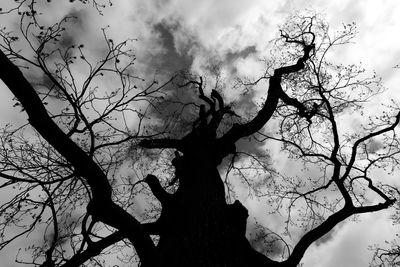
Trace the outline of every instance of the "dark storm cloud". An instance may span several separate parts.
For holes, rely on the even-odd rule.
[[[178,23],[163,21],[152,25],[148,25],[152,28],[152,32],[157,36],[157,42],[161,49],[152,55],[146,67],[148,75],[152,75],[156,71],[161,79],[167,80],[173,75],[179,71],[189,71],[193,62],[193,57],[190,53],[190,46],[186,43],[180,44],[180,49],[177,48],[177,38],[178,31],[182,31]],[[158,119],[162,128],[167,127],[172,133],[180,137],[184,133],[194,120],[192,107],[190,105],[185,108],[180,103],[190,103],[198,100],[196,96],[195,89],[190,87],[179,88],[178,84],[184,84],[187,80],[179,81],[180,76],[174,79],[174,83],[164,88],[167,93],[163,102],[159,102],[157,109],[152,109],[148,111],[151,116]]]
[[[75,40],[73,34],[72,36],[69,32],[65,32],[62,36],[62,37],[59,43],[60,46],[65,48],[68,47],[69,47],[75,44],[74,41]]]
[[[230,75],[234,77],[237,75],[237,70],[235,66],[235,62],[239,59],[245,59],[257,53],[256,46],[252,45],[239,50],[234,50],[233,48],[228,51],[223,52],[222,55],[218,55],[218,53],[214,51],[208,50],[203,47],[207,59],[206,64],[204,67],[207,71],[211,73],[215,72],[215,69],[223,69],[228,70]]]
[[[249,55],[254,54],[257,52],[255,44],[250,46],[244,48],[244,49],[237,51],[230,51],[226,54],[225,58],[227,63],[230,63],[240,58],[247,58]]]
[[[263,147],[264,144],[265,143],[256,141],[254,138],[242,138],[237,141],[235,145],[238,152],[243,152],[259,156],[261,157],[266,156],[266,151]]]
[[[250,56],[257,53],[256,47],[255,45],[251,45],[237,51],[228,51],[225,55],[222,64],[223,65],[227,66],[227,67],[230,71],[231,75],[235,75],[237,74],[237,70],[235,66],[234,65],[235,61],[239,59],[245,59]]]
[[[369,153],[375,153],[382,148],[383,148],[383,144],[380,142],[376,140],[372,140],[368,145],[368,149],[367,147]]]
[[[86,27],[84,22],[84,18],[88,15],[86,10],[81,10],[71,9],[71,11],[65,16],[67,17],[71,17],[71,18],[67,23],[65,26],[66,30],[63,33],[60,40],[59,44],[62,48],[66,48],[76,44],[75,43],[76,38],[84,32]]]
[[[175,45],[174,34],[174,26],[167,25],[166,23],[159,23],[154,26],[154,31],[160,35],[160,40],[165,52],[158,55],[154,58],[155,64],[158,69],[164,73],[173,73],[179,70],[186,70],[190,69],[193,61],[193,57],[189,54],[187,49],[178,52]]]
[[[333,230],[330,231],[317,240],[315,241],[315,245],[318,246],[322,245],[322,244],[326,243],[331,240],[334,236],[335,231]]]

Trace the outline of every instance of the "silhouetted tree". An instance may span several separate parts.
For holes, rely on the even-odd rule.
[[[43,231],[44,243],[29,246],[27,252],[18,254],[17,261],[46,266],[80,266],[84,264],[101,264],[99,255],[118,251],[132,255],[129,250],[135,250],[142,266],[297,266],[308,247],[338,224],[353,215],[373,212],[388,208],[395,202],[393,187],[378,182],[372,177],[376,168],[391,168],[398,163],[399,146],[395,131],[400,119],[400,114],[392,115],[398,107],[387,107],[391,111],[369,119],[368,124],[349,134],[340,129],[338,120],[353,112],[361,112],[362,105],[383,90],[378,78],[365,76],[362,67],[337,65],[326,60],[327,54],[334,46],[348,43],[355,34],[354,24],[345,25],[342,31],[330,35],[326,22],[317,15],[294,15],[281,29],[275,44],[281,54],[267,63],[265,75],[255,81],[239,80],[239,84],[248,91],[265,81],[265,99],[253,117],[239,117],[218,90],[209,90],[204,79],[193,74],[179,73],[161,85],[155,80],[147,83],[135,75],[132,68],[135,57],[127,47],[128,41],[114,44],[104,29],[105,57],[93,63],[86,55],[84,45],[68,44],[60,46],[71,18],[67,17],[52,26],[43,26],[33,1],[18,1],[21,34],[1,30],[0,78],[15,96],[16,103],[28,116],[28,124],[18,129],[7,126],[2,130],[0,160],[1,189],[12,195],[0,207],[1,222],[0,227],[1,248],[33,231]],[[289,177],[276,173],[264,184],[263,191],[272,207],[287,212],[287,226],[292,223],[293,213],[301,213],[305,232],[292,248],[280,237],[275,240],[287,245],[283,259],[279,261],[255,250],[246,237],[247,209],[237,200],[227,202],[226,189],[233,185],[222,179],[218,168],[228,157],[227,169],[245,175],[234,158],[242,153],[237,147],[238,141],[252,136],[259,142],[281,142],[284,151],[307,167],[320,170],[320,177]],[[142,180],[133,179],[124,172],[128,158],[132,156],[144,166],[134,166],[139,169],[150,163],[140,158],[154,157],[149,150],[155,150],[158,158],[166,153],[174,172],[165,171],[167,182],[154,176],[166,165],[159,164]],[[169,110],[172,115],[196,114],[191,123],[173,133],[167,123],[151,126],[146,117],[155,114],[155,109],[170,104],[181,107],[182,114]],[[138,196],[147,197],[153,195],[161,205],[147,207],[147,218],[134,216]],[[198,94],[198,99],[174,102],[173,88],[179,89],[188,88]],[[17,48],[21,38],[28,44],[33,55],[25,55]],[[86,77],[77,79],[77,60],[86,67]],[[370,193],[377,194],[383,202],[370,202]],[[104,90],[101,86],[112,80],[119,82]],[[247,153],[254,161],[261,160],[256,154]],[[379,142],[379,149],[371,148],[373,142]],[[132,123],[126,120],[130,116],[136,119]],[[274,129],[264,130],[270,123]],[[145,193],[146,187],[150,189],[151,195]],[[303,206],[296,211],[295,205]]]

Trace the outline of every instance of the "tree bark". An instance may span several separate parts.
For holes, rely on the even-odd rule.
[[[246,237],[246,221],[248,216],[247,209],[238,201],[232,204],[226,204],[224,186],[217,167],[225,155],[221,154],[216,137],[195,130],[184,139],[181,148],[183,155],[177,155],[172,162],[176,170],[175,174],[180,186],[174,194],[163,192],[155,176],[150,175],[145,179],[153,193],[158,199],[162,206],[162,212],[158,221],[160,238],[156,248],[159,258],[160,266],[274,266],[274,262],[252,249]]]

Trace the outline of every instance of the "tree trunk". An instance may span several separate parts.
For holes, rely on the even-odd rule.
[[[180,182],[179,188],[176,193],[160,199],[162,206],[162,213],[157,223],[160,225],[160,239],[156,249],[159,254],[161,266],[272,266],[273,261],[253,250],[245,236],[246,230],[246,222],[248,215],[247,209],[238,201],[230,205],[226,203],[224,185],[217,169],[220,160],[214,147],[204,144],[189,148],[183,156],[176,157],[173,161],[176,171],[176,175]]]

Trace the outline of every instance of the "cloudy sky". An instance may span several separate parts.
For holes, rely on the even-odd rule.
[[[357,63],[361,61],[367,69],[375,69],[389,89],[382,98],[392,97],[399,100],[400,69],[393,67],[400,63],[400,37],[395,33],[400,31],[400,2],[396,0],[365,0],[361,1],[349,0],[328,1],[318,0],[305,1],[225,0],[214,1],[208,0],[199,1],[189,0],[153,0],[143,1],[119,0],[104,11],[104,16],[100,16],[90,8],[83,9],[83,4],[66,1],[54,1],[42,7],[49,23],[67,14],[80,16],[80,21],[70,31],[75,43],[84,43],[95,57],[98,52],[99,40],[101,40],[101,28],[109,25],[107,32],[110,38],[121,41],[131,37],[137,39],[134,47],[138,58],[137,69],[144,75],[149,75],[155,72],[172,71],[182,68],[188,68],[200,72],[215,64],[221,64],[227,76],[242,75],[256,76],[264,71],[258,59],[265,55],[268,42],[277,36],[277,25],[282,24],[287,16],[297,10],[308,8],[324,13],[333,30],[343,23],[357,22],[359,32],[353,44],[341,49],[335,56],[335,60],[347,63]],[[340,266],[344,267],[367,266],[371,256],[367,246],[392,237],[396,230],[388,219],[387,211],[378,214],[370,214],[360,217],[358,222],[347,222],[334,229],[330,238],[310,248],[303,261],[305,267],[321,267]],[[25,117],[12,107],[11,96],[3,85],[0,85],[0,123],[24,121]],[[262,213],[262,207],[257,200],[250,199],[245,203],[253,215]],[[0,22],[4,25],[13,25],[12,16],[2,16]],[[230,100],[237,100],[238,95],[228,89],[224,95]],[[4,254],[0,252],[0,258],[7,258]]]

